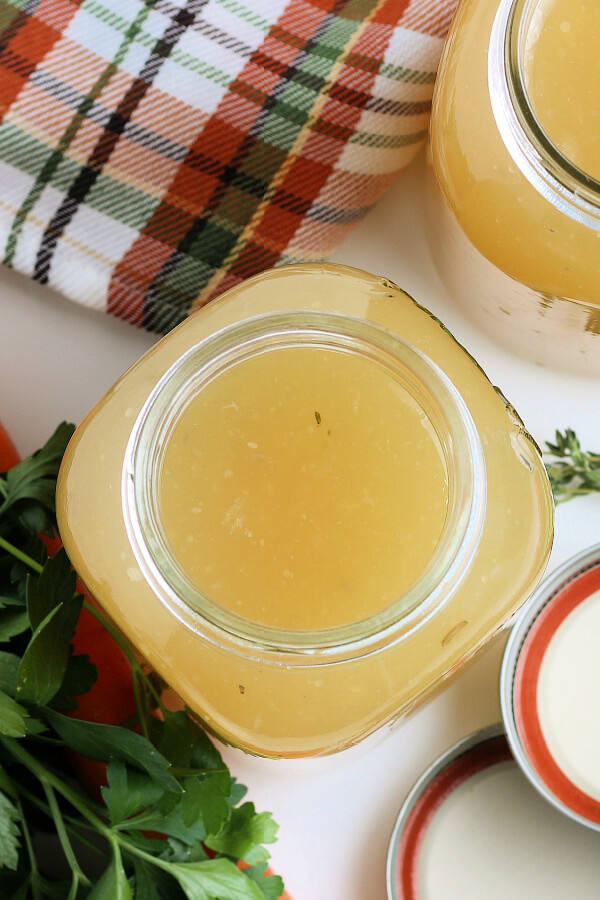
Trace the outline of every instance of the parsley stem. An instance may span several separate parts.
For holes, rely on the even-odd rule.
[[[80,831],[85,830],[96,833],[96,827],[74,817],[63,813],[63,818],[67,828],[76,839],[80,843],[101,856],[107,856],[106,851],[83,835]],[[48,804],[43,802],[40,798],[20,784],[18,782],[15,787],[18,794],[25,799],[33,806],[50,819],[52,819],[52,814]]]
[[[48,784],[58,793],[64,797],[68,802],[102,834],[108,839],[112,833],[109,827],[91,810],[88,802],[77,792],[71,788],[49,770],[27,751],[23,748],[22,743],[14,739],[2,736],[0,742],[13,757],[28,768],[43,785]]]
[[[0,536],[0,547],[4,548],[6,551],[29,567],[40,573],[43,571],[43,566],[36,561],[34,559]]]
[[[74,852],[68,835],[66,829],[62,814],[57,802],[55,793],[45,780],[41,780],[42,787],[46,796],[59,839],[64,853],[73,873],[73,880],[77,882],[73,896],[75,898],[77,891],[77,884],[80,882],[89,887],[91,883],[80,867]]]
[[[31,771],[43,785],[49,784],[69,802],[110,844],[113,850],[118,852],[121,847],[130,854],[136,855],[150,863],[169,872],[171,864],[154,857],[138,849],[106,824],[91,811],[86,801],[76,792],[55,776],[24,749],[19,742],[11,738],[1,737],[0,741],[11,754]],[[34,891],[34,900],[42,900],[39,894]],[[34,865],[32,861],[32,888],[33,890]]]
[[[148,675],[132,651],[127,641],[117,627],[113,625],[112,621],[108,618],[93,604],[84,599],[84,605],[88,612],[93,615],[96,619],[106,630],[120,647],[127,658],[132,670],[132,676],[134,680],[134,694],[136,698],[136,705],[141,727],[144,716],[140,714],[140,708],[138,704],[138,691],[136,688],[136,676],[143,680],[148,689],[152,694],[158,706],[164,714],[166,711],[159,692],[157,691]],[[145,731],[144,736],[148,736]]]
[[[148,863],[164,870],[164,871],[172,874],[172,863],[151,855],[142,850],[138,847],[130,843],[124,838],[117,834],[113,834],[113,837],[127,854],[138,857]]]
[[[48,784],[64,797],[85,818],[94,826],[95,830],[104,836],[113,849],[117,851],[121,848],[129,854],[136,856],[155,866],[169,872],[172,864],[149,854],[129,843],[126,838],[108,826],[89,809],[86,801],[54,775],[25,750],[17,740],[11,738],[1,737],[0,741],[11,754],[34,774],[44,787]],[[42,900],[38,892],[33,889],[34,880],[38,872],[31,842],[28,840],[28,849],[31,845],[32,890],[36,900]],[[26,834],[25,819],[23,815],[24,834]],[[19,807],[22,815],[22,808],[19,801]]]
[[[144,706],[142,700],[138,675],[137,670],[132,668],[131,673],[133,690],[139,724],[143,735],[148,741],[149,735]]]
[[[87,610],[104,628],[111,636],[120,647],[131,665],[137,667],[139,666],[138,662],[133,653],[129,645],[126,641],[121,632],[113,625],[112,621],[105,616],[95,605],[84,599],[84,606]]]
[[[34,900],[42,900],[42,895],[40,891],[41,886],[40,881],[40,876],[32,840],[20,800],[16,802],[21,816],[21,820],[20,824],[26,847],[31,871],[29,880],[32,894]]]
[[[71,887],[69,893],[66,900],[76,900],[77,895],[80,881],[80,879],[77,872],[73,870],[72,875]]]
[[[152,695],[163,716],[167,716],[168,712],[162,700],[161,695],[154,685],[151,678],[141,665],[138,670],[144,681],[146,687]]]
[[[96,828],[92,825],[69,816],[63,816],[69,830],[79,843],[83,844],[98,855],[106,857],[107,853],[104,849],[84,836],[80,830],[87,830],[96,833]]]
[[[165,716],[168,712],[162,701],[160,692],[157,690],[147,672],[141,667],[139,667],[140,671],[145,682],[146,686],[152,695],[158,707]]]

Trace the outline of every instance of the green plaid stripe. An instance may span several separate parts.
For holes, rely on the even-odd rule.
[[[423,129],[407,135],[384,135],[365,132],[355,132],[349,139],[349,143],[369,147],[394,149],[423,141],[427,135],[427,129]]]
[[[190,54],[174,48],[171,53],[171,58],[183,67],[193,72],[203,75],[226,88],[232,79],[226,72]],[[116,31],[127,36],[132,26],[130,21],[95,0],[88,0],[84,6],[85,10]],[[132,38],[133,42],[149,50],[154,47],[156,39],[152,34],[142,28],[143,19]],[[159,7],[160,3],[155,0],[151,3],[145,0],[149,7]]]
[[[142,228],[153,210],[159,202],[159,198],[103,173],[99,178],[97,189],[91,192],[87,199],[89,206],[101,213],[137,230]],[[36,178],[39,172],[45,170],[53,155],[53,151],[45,145],[8,122],[0,133],[0,159],[28,174]],[[52,166],[50,175],[44,185],[48,184],[62,193],[66,193],[80,170],[81,164],[66,156]]]
[[[381,67],[380,74],[385,77],[401,83],[420,85],[433,85],[435,81],[436,73],[431,71],[423,71],[389,63],[384,63]]]

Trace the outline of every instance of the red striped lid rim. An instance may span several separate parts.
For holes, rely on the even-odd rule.
[[[566,563],[549,579],[541,585],[520,613],[507,644],[501,676],[501,697],[503,714],[508,738],[513,754],[531,783],[557,808],[582,824],[600,831],[600,802],[577,786],[557,763],[549,748],[542,729],[538,704],[538,685],[542,663],[549,645],[558,628],[575,609],[600,588],[600,545]]]
[[[445,753],[421,776],[402,806],[393,831],[388,854],[387,867],[387,887],[389,900],[419,900],[417,882],[419,853],[429,826],[436,812],[451,793],[467,780],[484,769],[513,759],[505,734],[501,726],[492,726],[462,740]]]

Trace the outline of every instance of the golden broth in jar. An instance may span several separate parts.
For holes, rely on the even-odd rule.
[[[303,756],[332,752],[351,745],[426,697],[495,633],[529,593],[543,570],[551,545],[553,504],[539,451],[514,412],[465,351],[431,315],[390,282],[343,266],[283,266],[238,286],[184,322],[141,359],[100,402],[77,431],[64,460],[56,499],[61,532],[72,561],[92,592],[153,667],[215,734],[245,750],[269,756]]]
[[[523,70],[527,94],[539,124],[564,156],[584,172],[600,180],[600,4],[589,0],[544,0],[536,7],[524,47]],[[600,306],[600,298],[595,298]]]
[[[199,392],[182,412],[165,449],[161,475],[160,504],[165,535],[177,559],[196,586],[220,604],[266,626],[297,629],[318,629],[358,621],[388,607],[415,582],[427,565],[440,538],[447,511],[447,478],[442,449],[429,419],[411,395],[382,368],[358,356],[331,349],[290,347],[266,352],[231,367]]]

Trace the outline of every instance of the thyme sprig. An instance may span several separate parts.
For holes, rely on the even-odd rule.
[[[580,442],[575,432],[568,427],[564,432],[557,430],[555,434],[555,442],[546,442],[548,460],[546,466],[552,490],[556,503],[564,502],[578,496],[600,491],[600,454],[582,450]]]

